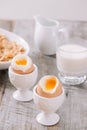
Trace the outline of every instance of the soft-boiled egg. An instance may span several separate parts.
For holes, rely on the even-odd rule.
[[[51,94],[55,92],[57,87],[58,87],[59,83],[59,80],[55,77],[57,76],[48,75],[46,76],[45,76],[42,78],[41,79],[38,84],[42,89],[45,93],[51,93]]]
[[[24,54],[19,54],[15,56],[12,60],[11,64],[12,68],[16,70],[20,70],[24,72],[30,68],[31,68],[32,64],[32,62],[31,58]]]

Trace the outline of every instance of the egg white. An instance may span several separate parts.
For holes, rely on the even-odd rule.
[[[59,83],[59,81],[56,76],[50,75],[46,75],[48,76],[44,76],[44,77],[40,79],[39,84],[39,85],[45,93],[50,93],[51,94],[55,92],[57,87],[58,87]],[[56,84],[54,88],[55,89],[50,90],[46,90],[45,88],[45,84],[48,79],[51,78],[52,78],[52,77],[56,79]]]
[[[11,64],[12,68],[14,68],[16,70],[20,70],[24,72],[30,68],[31,68],[32,64],[32,62],[31,58],[24,54],[19,54],[15,56],[12,60]],[[18,60],[22,60],[20,59],[24,59],[28,62],[27,63],[26,65],[20,65],[16,64],[17,59]]]

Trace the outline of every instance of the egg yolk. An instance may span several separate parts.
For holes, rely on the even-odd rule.
[[[19,59],[21,60],[16,60],[16,64],[19,65],[26,65],[27,64],[27,60],[25,59]]]
[[[46,80],[45,87],[46,90],[49,91],[55,88],[56,83],[56,79],[52,77],[52,78]]]

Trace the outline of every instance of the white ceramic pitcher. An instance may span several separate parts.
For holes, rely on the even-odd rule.
[[[46,55],[52,55],[56,53],[56,51],[58,44],[59,40],[58,42],[59,39],[58,32],[63,32],[64,34],[64,35],[68,36],[66,30],[64,29],[58,29],[59,27],[59,23],[58,21],[43,17],[39,15],[35,16],[34,15],[36,25],[35,27],[35,31],[34,40],[36,45],[41,52]]]

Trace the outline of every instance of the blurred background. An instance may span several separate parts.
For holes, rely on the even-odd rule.
[[[29,19],[33,17],[34,15],[38,14],[52,18],[60,20],[74,20],[83,21],[87,21],[87,0],[0,0],[0,19]]]

